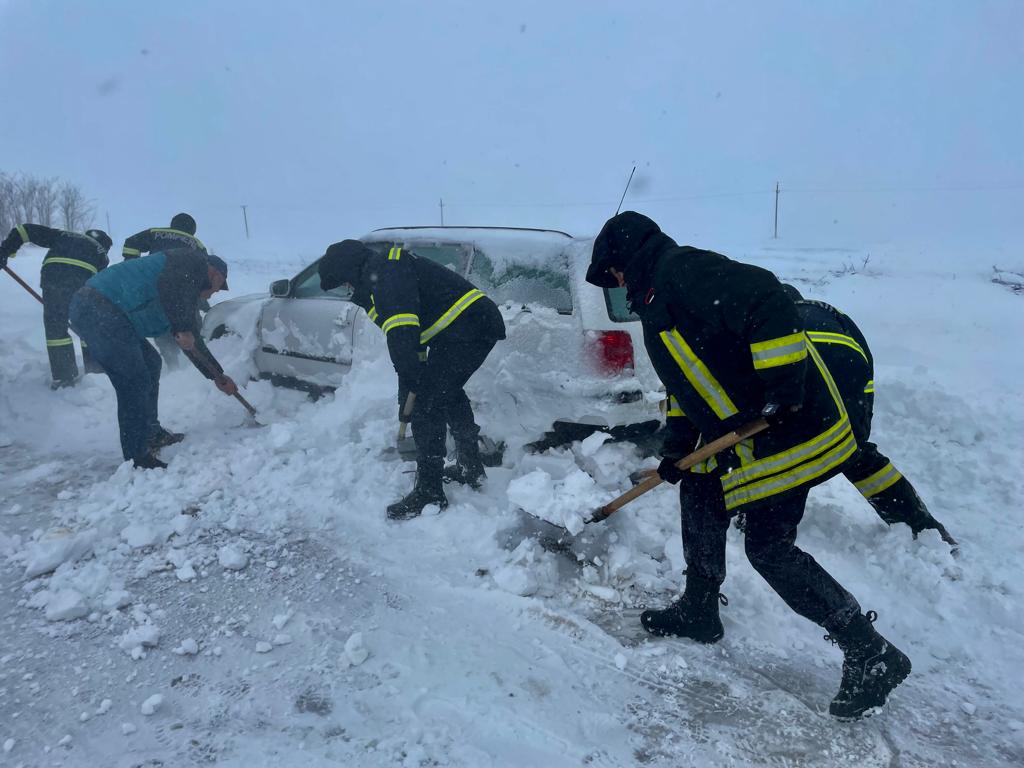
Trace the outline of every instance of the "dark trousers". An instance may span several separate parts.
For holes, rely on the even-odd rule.
[[[82,288],[71,301],[70,318],[74,327],[88,345],[94,357],[109,377],[117,396],[120,437],[123,455],[126,460],[141,458],[148,452],[148,443],[158,427],[158,403],[161,357],[146,339],[138,335],[125,314],[91,288]]]
[[[419,462],[437,464],[444,459],[446,427],[450,428],[456,443],[476,443],[480,431],[464,388],[469,379],[479,368],[495,345],[495,341],[431,345],[428,357],[421,370],[412,418],[413,435],[417,449]]]
[[[750,563],[792,610],[822,627],[842,625],[861,610],[859,604],[813,557],[796,546],[797,528],[803,515],[807,494],[806,488],[802,493],[785,494],[776,504],[767,503],[744,515],[745,551]],[[690,474],[680,482],[682,537],[687,573],[720,585],[724,582],[726,571],[726,539],[730,518],[725,508],[723,491],[719,479],[713,475]]]
[[[73,295],[85,282],[90,274],[78,267],[66,265],[48,265],[42,270],[41,280],[44,327],[48,357],[54,382],[72,382],[78,377],[78,371],[74,343],[69,331],[69,306]],[[91,364],[87,344],[83,342],[82,347],[83,360],[86,372],[95,372],[95,366]]]

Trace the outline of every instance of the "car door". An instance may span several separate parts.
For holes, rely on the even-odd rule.
[[[325,292],[320,287],[317,266],[314,262],[291,281],[289,295],[271,298],[262,308],[259,326],[258,368],[265,374],[326,386],[337,386],[340,380],[351,368],[353,361],[353,335],[360,309],[351,302],[347,288],[339,288]]]

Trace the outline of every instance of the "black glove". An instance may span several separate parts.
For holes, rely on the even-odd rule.
[[[686,474],[686,470],[680,470],[674,465],[680,458],[664,457],[656,470],[662,480],[674,485],[680,482]]]
[[[761,411],[761,415],[768,423],[770,427],[777,428],[783,425],[789,417],[798,412],[802,407],[800,404],[788,406],[784,406],[774,402],[768,402],[763,407]]]

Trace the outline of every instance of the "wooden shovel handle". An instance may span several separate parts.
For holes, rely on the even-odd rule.
[[[12,270],[7,266],[5,265],[3,269],[18,283],[35,298],[40,304],[44,303],[42,298],[34,289]]]
[[[763,417],[746,424],[734,431],[726,434],[676,462],[675,466],[681,470],[686,470],[724,450],[730,448],[755,434],[768,428],[768,423]],[[597,522],[602,521],[628,503],[665,482],[655,473],[641,483],[612,501],[596,510],[587,522]]]
[[[190,351],[190,357],[194,360],[198,361],[206,373],[216,378],[225,374],[218,372],[211,362],[201,353],[194,348]],[[257,411],[241,394],[236,391],[233,396],[242,404],[254,419],[257,415]]]
[[[402,415],[407,419],[411,415],[415,403],[416,395],[414,392],[409,392],[404,405]],[[397,438],[400,441],[405,439],[409,421],[405,420],[400,422]]]

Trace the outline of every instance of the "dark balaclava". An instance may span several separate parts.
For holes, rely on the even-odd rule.
[[[617,280],[607,271],[611,267],[626,273],[630,265],[644,247],[660,236],[665,240],[670,240],[653,220],[639,213],[627,211],[613,217],[606,222],[594,243],[591,264],[587,272],[586,281],[601,288],[613,288],[618,286]]]

